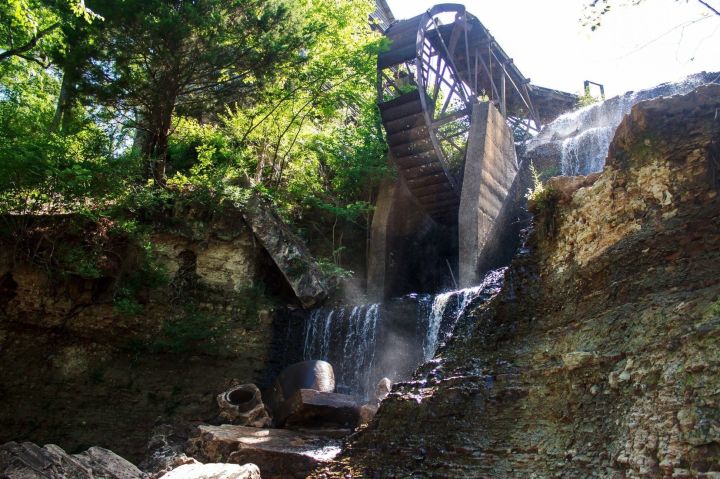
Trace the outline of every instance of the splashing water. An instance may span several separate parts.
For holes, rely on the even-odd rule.
[[[303,359],[322,359],[330,362],[334,367],[338,391],[354,393],[358,392],[365,393],[370,390],[373,365],[375,349],[375,340],[379,311],[379,304],[356,306],[351,309],[342,308],[333,310],[321,309],[313,311],[306,323]]]
[[[361,305],[343,308],[314,310],[306,321],[303,359],[322,359],[332,363],[335,372],[337,391],[368,400],[380,378],[387,377],[394,381],[407,379],[415,368],[435,355],[437,349],[450,339],[456,322],[476,299],[488,300],[500,290],[506,267],[487,274],[481,285],[456,291],[445,292],[434,296],[426,295],[412,295],[384,304]],[[412,317],[404,318],[397,312],[398,304],[403,304]]]
[[[423,345],[423,361],[429,361],[435,354],[438,348],[451,338],[455,324],[465,312],[468,306],[476,299],[485,294],[485,300],[495,295],[499,290],[506,268],[500,268],[487,274],[480,285],[455,291],[445,292],[432,297],[432,303],[426,300],[424,304],[420,304],[427,312],[420,315],[427,318],[427,331]]]
[[[569,176],[585,175],[602,170],[615,131],[622,120],[638,102],[666,96],[685,94],[704,84],[718,81],[718,73],[699,73],[688,77],[681,81],[672,83],[665,83],[650,89],[627,93],[562,115],[548,125],[533,139],[527,144],[527,155],[531,157],[533,151],[549,145],[559,151],[561,174]]]

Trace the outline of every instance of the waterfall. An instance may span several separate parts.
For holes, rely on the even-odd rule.
[[[500,291],[506,267],[488,273],[480,285],[456,291],[446,292],[432,296],[412,294],[383,303],[314,310],[306,320],[303,355],[304,359],[321,359],[332,363],[335,373],[337,391],[355,396],[364,400],[370,398],[378,381],[385,376],[395,381],[408,379],[417,367],[434,356],[438,348],[451,338],[455,324],[470,305],[488,300]]]
[[[487,274],[480,285],[455,291],[445,292],[432,297],[426,297],[420,304],[420,317],[425,319],[427,325],[423,345],[423,361],[431,360],[439,347],[443,345],[451,338],[455,324],[464,314],[468,306],[472,304],[474,300],[484,295],[486,301],[499,292],[506,268],[500,268]]]
[[[371,380],[375,350],[375,339],[379,313],[379,304],[373,304],[337,309],[318,309],[312,312],[306,323],[303,359],[323,359],[334,365],[337,388],[339,392],[365,394],[374,387]]]
[[[533,139],[528,142],[526,156],[532,157],[534,151],[541,151],[542,147],[550,147],[559,153],[560,174],[568,176],[585,175],[602,170],[615,131],[625,115],[629,113],[633,105],[641,101],[662,97],[689,93],[700,85],[718,81],[718,73],[702,73],[689,76],[680,82],[666,83],[650,89],[627,93],[562,115],[548,125]]]

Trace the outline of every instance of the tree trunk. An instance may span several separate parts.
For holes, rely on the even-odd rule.
[[[163,105],[157,105],[152,112],[149,112],[146,118],[150,122],[147,126],[147,132],[139,137],[143,145],[141,150],[148,163],[148,176],[152,178],[160,185],[165,186],[167,158],[172,116],[175,100],[174,95],[171,99],[167,97]]]
[[[56,133],[67,128],[70,123],[72,105],[75,95],[72,78],[73,76],[67,67],[63,73],[62,81],[56,107],[55,113],[50,127],[50,131]]]

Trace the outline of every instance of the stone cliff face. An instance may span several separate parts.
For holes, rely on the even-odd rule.
[[[369,427],[352,437],[341,459],[313,477],[663,477],[720,477],[720,274],[720,86],[706,86],[688,95],[644,102],[634,107],[615,135],[604,171],[594,177],[553,179],[554,194],[536,206],[535,230],[508,272],[506,286],[494,300],[463,318],[464,329],[436,358],[416,372],[415,381],[397,385]]]
[[[155,228],[149,237],[154,261],[161,266],[166,278],[160,286],[136,286],[123,311],[123,285],[120,276],[131,277],[137,268],[137,248],[120,240],[104,246],[97,270],[88,275],[51,271],[36,262],[18,261],[4,242],[0,264],[0,443],[16,440],[58,444],[72,453],[92,445],[105,446],[135,462],[140,461],[155,421],[168,422],[212,421],[217,414],[216,395],[227,388],[229,381],[263,384],[272,370],[284,366],[277,350],[282,340],[269,309],[297,301],[292,287],[239,213],[222,215],[209,222],[186,212],[167,226]],[[82,223],[80,233],[70,235],[64,223],[71,219],[39,218],[40,228],[55,228],[53,249],[64,243],[81,244],[81,237],[94,237],[103,226]],[[299,253],[295,250],[296,261],[308,261]],[[301,278],[303,271],[300,266],[294,274]]]

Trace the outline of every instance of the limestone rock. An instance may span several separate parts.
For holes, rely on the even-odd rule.
[[[140,465],[142,469],[150,474],[152,479],[155,479],[180,466],[188,464],[198,464],[198,462],[184,453],[185,439],[181,439],[176,433],[175,428],[167,424],[163,424],[155,427],[148,442],[145,458]]]
[[[304,308],[311,308],[324,300],[328,296],[331,286],[326,278],[321,272],[317,264],[300,238],[295,235],[268,203],[258,196],[252,196],[243,211],[243,216],[255,235],[278,267],[300,301]]]
[[[217,396],[217,402],[220,409],[220,418],[229,423],[246,426],[259,427],[266,427],[270,425],[271,421],[262,399],[260,390],[253,384],[244,384],[235,386]]]
[[[376,403],[378,404],[384,399],[388,396],[392,388],[392,383],[389,379],[385,377],[380,380],[377,385],[375,390],[374,397]]]
[[[143,479],[148,476],[128,461],[108,450],[100,447],[92,447],[80,454],[70,455],[58,446],[52,444],[41,447],[29,442],[20,443],[9,442],[0,446],[0,477],[12,479],[61,479],[65,478],[86,479]]]
[[[593,173],[586,176],[558,176],[550,178],[547,186],[556,192],[560,201],[566,203],[570,202],[574,193],[581,188],[592,186],[595,182],[600,177],[600,173]]]
[[[375,416],[378,410],[378,406],[373,404],[365,404],[360,407],[360,413],[359,424],[364,425],[369,424]]]
[[[289,426],[322,426],[353,427],[357,425],[360,417],[360,407],[353,397],[343,394],[328,392],[323,392],[310,389],[299,389],[280,406],[275,417],[275,424]]]
[[[461,320],[473,325],[463,337],[450,340],[436,361],[418,369],[413,380],[397,384],[370,425],[350,437],[342,458],[313,473],[312,478],[407,477],[422,475],[443,477],[632,478],[714,478],[720,471],[719,391],[720,343],[720,167],[720,85],[710,85],[684,96],[638,103],[616,133],[604,170],[590,186],[568,185],[569,202],[558,201],[550,213],[553,234],[544,234],[539,218],[522,254],[517,254],[506,275],[507,281],[497,299],[471,311]]]
[[[259,468],[254,464],[247,464],[241,465],[237,464],[217,463],[210,463],[206,464],[191,464],[183,465],[160,477],[163,479],[260,479],[261,477]]]
[[[597,357],[594,353],[582,351],[575,351],[568,353],[562,354],[562,358],[565,368],[569,370],[572,370],[594,364],[597,360]]]
[[[204,425],[198,427],[198,433],[189,440],[188,453],[204,462],[221,462],[239,464],[253,463],[257,465],[263,478],[282,477],[305,477],[314,468],[334,458],[340,451],[340,441],[325,437],[279,429],[264,429],[230,425],[214,426]]]

